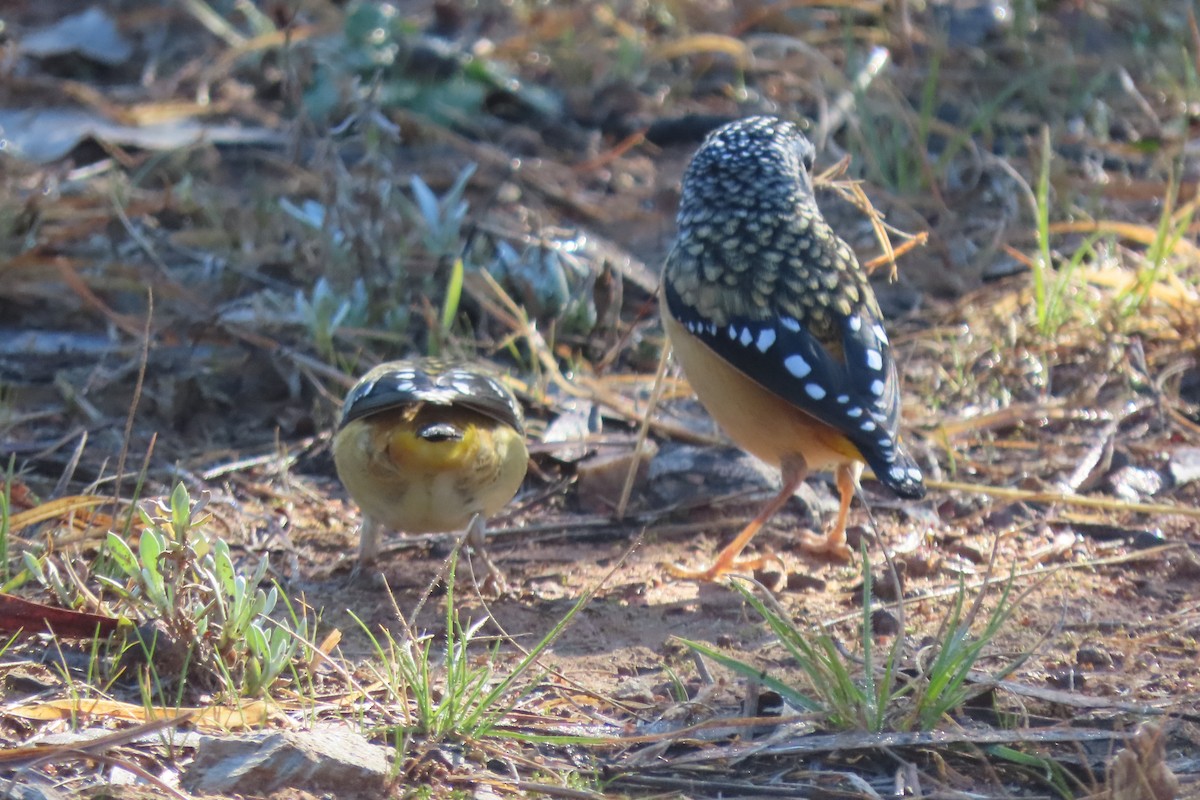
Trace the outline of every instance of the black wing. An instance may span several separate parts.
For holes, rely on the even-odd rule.
[[[898,443],[900,404],[898,376],[884,328],[862,303],[847,316],[834,315],[834,325],[839,335],[843,359],[838,359],[799,320],[785,314],[757,320],[734,316],[720,326],[687,305],[668,281],[663,293],[673,316],[693,335],[740,371],[800,409],[839,431],[857,447],[880,481],[902,497],[917,498],[924,495],[921,471]]]

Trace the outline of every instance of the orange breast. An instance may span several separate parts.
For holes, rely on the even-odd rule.
[[[785,456],[802,455],[810,470],[827,470],[842,464],[864,461],[856,446],[834,428],[810,415],[784,398],[766,389],[718,355],[688,332],[670,313],[666,303],[661,302],[663,322],[673,347],[673,353],[701,402],[725,432],[742,448],[766,462],[778,467]]]

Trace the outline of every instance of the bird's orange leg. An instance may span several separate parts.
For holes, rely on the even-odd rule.
[[[850,506],[855,492],[856,476],[855,464],[847,463],[839,466],[836,471],[836,482],[840,497],[840,505],[835,523],[825,536],[806,532],[800,537],[800,548],[806,551],[823,554],[845,560],[849,560],[851,552],[848,546],[845,534]]]
[[[688,569],[677,564],[668,564],[665,569],[675,577],[693,580],[712,581],[732,571],[754,570],[773,563],[782,566],[782,562],[777,556],[770,554],[750,559],[738,559],[739,555],[759,531],[775,514],[779,512],[803,482],[807,474],[807,466],[802,457],[797,456],[785,460],[782,467],[783,485],[779,493],[750,521],[734,540],[719,553],[710,567],[700,570]]]

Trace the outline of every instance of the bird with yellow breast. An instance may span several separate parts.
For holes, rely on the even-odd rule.
[[[480,366],[423,358],[384,363],[369,371],[347,394],[332,449],[339,478],[363,511],[359,565],[372,561],[379,555],[381,527],[415,533],[456,531],[469,528],[476,543],[482,543],[484,521],[512,500],[524,479],[528,460],[521,407],[509,389],[496,376]]]

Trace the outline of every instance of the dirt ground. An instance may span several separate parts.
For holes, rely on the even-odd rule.
[[[1134,543],[1142,528],[1118,528],[1099,540],[1034,521],[999,531],[971,520],[939,519],[935,510],[891,508],[881,495],[873,508],[884,541],[904,573],[906,622],[920,631],[936,630],[959,576],[974,590],[987,578],[997,585],[1014,569],[1024,596],[1014,624],[997,641],[998,653],[1037,652],[1019,678],[1034,685],[1054,686],[1063,680],[1077,680],[1089,696],[1120,698],[1192,715],[1196,709],[1197,653],[1192,637],[1197,622],[1196,583],[1200,571],[1193,525],[1163,518],[1153,537]],[[768,669],[787,669],[787,658],[746,606],[727,586],[676,579],[663,570],[665,563],[704,564],[740,527],[767,495],[765,482],[724,503],[682,516],[662,513],[658,522],[579,528],[579,518],[553,509],[520,508],[491,530],[491,553],[510,583],[503,596],[479,596],[482,567],[469,558],[459,577],[457,600],[464,613],[493,616],[496,632],[534,641],[550,630],[584,591],[599,586],[599,591],[557,641],[545,663],[600,694],[666,697],[668,682],[664,667],[694,675],[689,653],[672,640],[679,637],[703,641],[750,655]],[[290,588],[322,613],[323,622],[350,633],[356,626],[342,612],[350,608],[371,624],[395,625],[395,613],[380,591],[385,581],[402,613],[414,608],[443,574],[455,537],[427,537],[381,559],[377,575],[352,576],[356,515],[351,507],[330,526],[299,525],[289,539],[295,573],[283,572]],[[797,551],[794,533],[815,528],[799,498],[756,541],[757,549],[779,555],[788,569],[776,596],[794,619],[833,624],[851,642],[862,605],[861,566]],[[867,514],[856,506],[850,533],[866,534]],[[871,558],[876,582],[886,581],[886,565],[876,549]],[[344,646],[348,656],[367,656],[351,634]],[[445,607],[431,602],[424,610],[433,626]],[[781,577],[772,569],[757,577],[774,586]],[[524,527],[559,528],[529,535]],[[828,506],[834,503],[832,486],[824,488]],[[996,563],[988,576],[988,560],[995,547]]]

